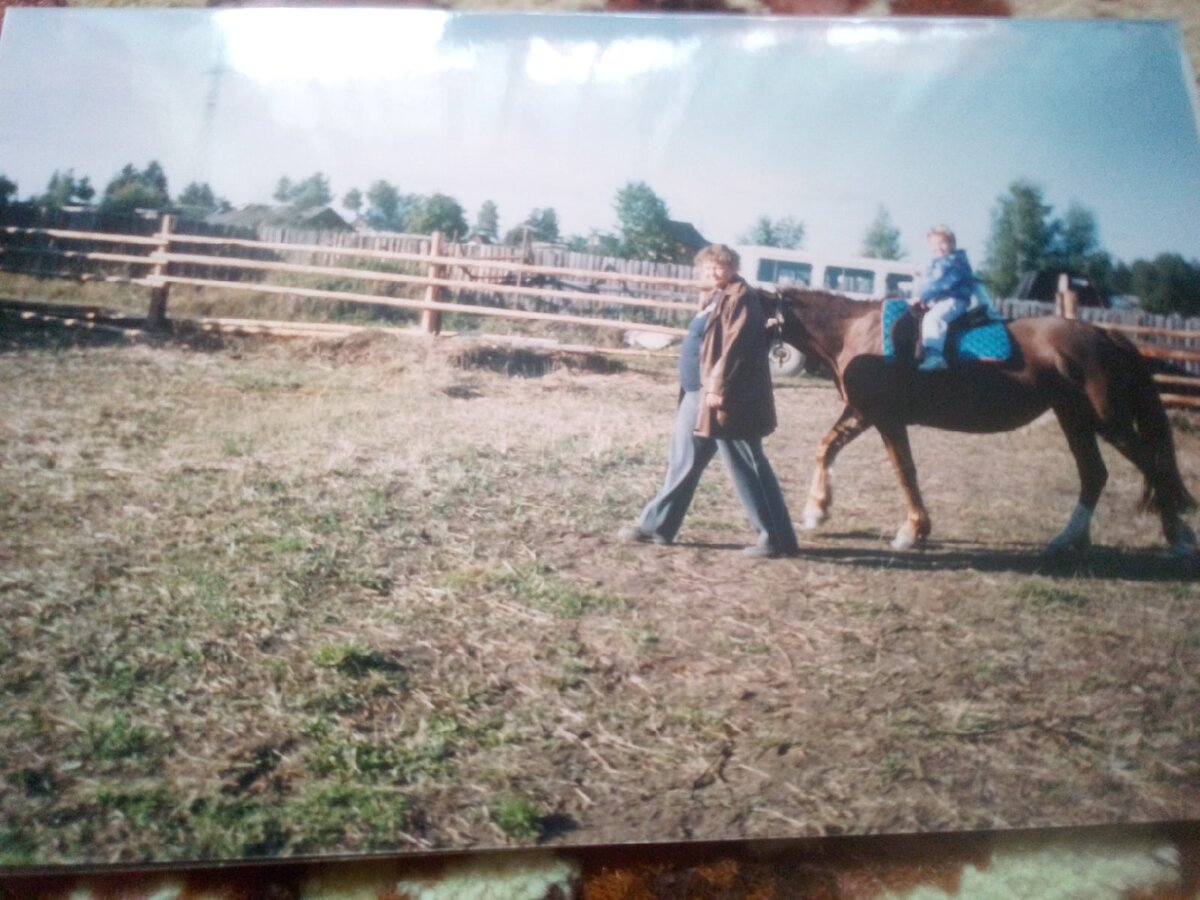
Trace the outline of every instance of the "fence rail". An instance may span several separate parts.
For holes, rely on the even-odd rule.
[[[365,235],[261,228],[257,236],[190,223],[179,227],[171,215],[157,221],[136,221],[136,234],[94,230],[69,222],[42,227],[30,222],[0,226],[0,268],[8,271],[137,284],[151,289],[149,320],[159,322],[164,318],[171,285],[300,297],[419,312],[423,330],[438,333],[443,313],[555,323],[604,329],[637,330],[676,336],[686,333],[681,325],[693,312],[699,283],[691,266],[645,263],[536,247],[511,248],[472,244],[442,244],[440,235]],[[1168,370],[1155,375],[1164,402],[1200,409],[1200,320],[1084,308],[1076,314],[1100,328],[1119,331],[1134,341],[1140,352]],[[1052,304],[1001,299],[996,306],[1008,318],[1055,314]],[[277,283],[264,279],[272,274],[363,283],[352,289]],[[369,284],[424,289],[422,297],[400,297],[368,291]],[[71,271],[56,271],[46,263],[55,259],[78,267]],[[323,330],[319,323],[295,323],[313,335]],[[640,318],[622,317],[622,311],[634,311]],[[523,302],[535,308],[515,308]]]
[[[125,265],[132,271],[113,279],[149,287],[156,296],[151,319],[165,316],[167,295],[172,285],[294,296],[412,310],[420,313],[427,331],[438,332],[443,313],[682,335],[686,329],[671,322],[693,314],[699,281],[644,271],[626,272],[587,267],[534,265],[521,259],[480,254],[464,255],[458,244],[443,250],[437,236],[391,242],[388,250],[355,242],[335,246],[292,239],[287,231],[267,241],[232,235],[205,235],[176,230],[173,218],[164,215],[157,235],[131,235],[71,229],[6,226],[0,232],[7,238],[0,252],[5,270],[29,271],[22,266],[8,264],[13,256]],[[262,279],[268,275],[287,275],[426,289],[424,298],[394,297],[357,288],[339,289],[276,283]],[[551,309],[525,309],[443,299],[447,290],[458,296],[519,298],[548,304]],[[61,248],[63,240],[92,246],[121,245],[127,252]],[[612,316],[611,308],[641,311],[650,321]],[[366,261],[366,266],[311,264],[311,260]],[[638,296],[637,290],[664,289],[674,297]],[[230,270],[252,275],[253,281],[224,277]],[[10,236],[36,239],[29,247],[7,240]],[[604,307],[604,314],[584,314],[593,307]],[[79,277],[97,277],[97,272],[85,271]],[[220,251],[212,253],[194,252],[202,247]],[[130,245],[150,252],[129,252]]]

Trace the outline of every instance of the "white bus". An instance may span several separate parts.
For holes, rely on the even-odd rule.
[[[741,258],[741,275],[753,285],[767,289],[792,285],[827,290],[860,300],[875,300],[891,297],[908,299],[911,295],[920,270],[917,266],[909,262],[858,257],[832,258],[804,251],[751,245],[741,245],[734,248]]]
[[[827,290],[858,300],[874,300],[911,297],[920,271],[916,265],[907,262],[858,257],[831,258],[804,251],[752,245],[740,245],[734,248],[741,258],[740,273],[748,282],[758,287],[770,289],[792,285]],[[770,351],[771,370],[777,376],[797,374],[804,368],[806,360],[800,352],[790,345],[777,341]]]

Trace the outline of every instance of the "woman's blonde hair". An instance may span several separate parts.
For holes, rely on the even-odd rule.
[[[699,266],[705,262],[711,261],[729,268],[735,273],[739,270],[740,258],[736,251],[724,244],[711,244],[699,251],[694,260],[694,265]]]

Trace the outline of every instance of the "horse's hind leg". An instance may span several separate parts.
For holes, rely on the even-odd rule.
[[[1046,549],[1047,554],[1056,554],[1086,549],[1090,544],[1090,524],[1100,496],[1107,481],[1107,471],[1100,453],[1095,431],[1090,417],[1062,409],[1055,409],[1056,414],[1067,438],[1069,447],[1076,462],[1081,485],[1078,501],[1064,529],[1050,541]]]
[[[1099,433],[1136,467],[1146,479],[1147,493],[1143,504],[1150,506],[1151,497],[1159,514],[1165,539],[1174,555],[1189,558],[1197,556],[1197,541],[1195,533],[1182,518],[1178,497],[1177,472],[1173,464],[1164,460],[1162,447],[1139,435],[1132,428],[1107,425],[1099,428]]]
[[[838,420],[821,442],[815,458],[816,468],[813,474],[803,516],[803,528],[810,530],[815,529],[827,519],[832,500],[831,469],[839,451],[871,426],[847,405]]]
[[[916,470],[905,425],[878,427],[906,500],[908,511],[907,520],[899,529],[891,545],[896,550],[911,549],[923,543],[931,531],[931,521],[923,502],[918,485]]]

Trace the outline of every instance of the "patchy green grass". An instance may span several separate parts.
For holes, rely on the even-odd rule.
[[[446,581],[451,589],[464,592],[481,592],[487,595],[497,595],[525,606],[562,618],[575,618],[591,613],[611,613],[623,611],[628,605],[627,599],[612,592],[582,587],[559,575],[543,564],[529,563],[516,566],[505,564],[495,568],[474,569],[453,573]]]
[[[1135,504],[1141,484],[1118,459],[1095,522],[1098,549],[1068,571],[1047,568],[1038,551],[1073,502],[1076,479],[1059,432],[1039,426],[986,440],[914,430],[917,461],[942,460],[921,482],[936,520],[928,551],[896,556],[886,544],[903,511],[883,449],[867,434],[840,457],[834,518],[799,560],[751,561],[737,552],[752,536],[719,464],[705,477],[676,547],[628,546],[611,538],[658,487],[676,395],[671,361],[638,363],[627,371],[563,365],[475,361],[458,346],[372,335],[330,342],[10,347],[0,357],[0,703],[0,860],[41,862],[202,858],[534,842],[742,837],[825,830],[910,830],[1182,817],[1194,812],[1200,619],[1196,580],[1159,555],[1153,521],[1116,513]],[[766,445],[793,511],[800,509],[812,449],[840,408],[830,388],[803,380],[777,388],[781,427]],[[1200,484],[1200,436],[1178,433],[1186,480]],[[975,474],[982,460],[991,474],[985,491]]]
[[[1082,608],[1088,604],[1088,598],[1082,594],[1054,584],[1038,581],[1024,583],[1018,586],[1016,593],[1019,600],[1041,607],[1051,607]]]
[[[542,816],[536,804],[524,796],[508,794],[500,797],[490,805],[489,810],[492,821],[506,836],[519,840],[526,840],[538,837],[542,831]]]

